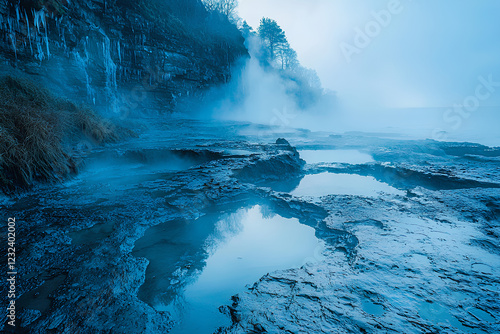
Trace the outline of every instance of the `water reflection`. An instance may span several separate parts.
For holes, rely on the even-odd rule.
[[[179,323],[171,333],[211,333],[220,326],[229,325],[229,320],[217,310],[220,305],[229,304],[231,296],[245,289],[245,285],[251,284],[267,273],[282,269],[302,266],[305,260],[318,253],[318,247],[324,247],[324,243],[315,237],[315,230],[308,226],[300,224],[297,219],[287,219],[268,211],[267,207],[255,206],[242,209],[214,220],[213,217],[205,217],[192,222],[174,222],[151,228],[137,243],[133,253],[137,256],[143,256],[150,260],[145,284],[140,289],[139,297],[157,309],[171,312]]]
[[[290,193],[295,196],[304,196],[319,197],[329,195],[350,195],[357,196],[376,197],[383,193],[405,195],[403,192],[385,183],[377,181],[374,177],[349,174],[337,174],[325,172],[320,174],[306,175],[301,181],[297,188]]]
[[[361,152],[357,150],[300,150],[299,153],[301,158],[309,164],[324,163],[337,163],[360,164],[368,163],[374,161],[373,157],[366,153]]]

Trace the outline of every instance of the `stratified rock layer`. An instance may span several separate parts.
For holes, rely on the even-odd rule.
[[[157,1],[138,2],[95,0],[68,1],[64,0],[44,1],[27,0],[21,1],[0,0],[0,61],[3,65],[2,72],[31,76],[45,83],[52,89],[73,99],[87,102],[127,116],[131,113],[153,106],[167,110],[173,107],[180,98],[199,94],[208,87],[229,81],[231,65],[246,52],[240,32],[226,18],[206,11],[199,1],[191,0],[181,2],[163,1],[168,5],[156,6]]]

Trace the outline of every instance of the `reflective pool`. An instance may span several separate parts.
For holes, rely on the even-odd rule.
[[[231,304],[230,297],[245,289],[246,285],[253,283],[265,274],[281,269],[299,267],[316,255],[321,253],[325,243],[316,238],[314,229],[302,224],[296,219],[287,219],[275,214],[262,206],[252,206],[215,219],[204,217],[192,222],[182,222],[166,223],[149,229],[136,244],[134,255],[148,258],[150,262],[147,271],[145,284],[140,288],[139,297],[160,311],[169,311],[179,323],[170,333],[211,333],[220,326],[230,325],[229,319],[218,311],[218,306]]]
[[[319,197],[329,195],[348,195],[372,197],[376,197],[383,193],[399,195],[405,195],[403,192],[385,183],[380,182],[370,176],[364,176],[349,174],[337,174],[325,172],[320,174],[306,175],[301,181],[297,188],[290,193],[295,196],[304,196]]]
[[[324,163],[338,163],[361,164],[368,163],[374,161],[373,157],[366,153],[361,152],[357,150],[300,150],[299,153],[301,158],[309,164]]]

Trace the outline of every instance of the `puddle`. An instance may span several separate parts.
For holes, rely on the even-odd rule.
[[[300,157],[304,160],[309,164],[324,163],[337,163],[360,164],[375,162],[372,156],[366,153],[361,152],[357,150],[299,150]]]
[[[308,226],[300,224],[297,219],[287,219],[269,212],[262,206],[256,206],[249,208],[241,209],[234,213],[212,220],[212,218],[201,218],[193,222],[182,222],[166,223],[146,231],[145,236],[137,241],[133,255],[146,257],[150,262],[146,275],[146,283],[140,288],[139,297],[160,311],[169,311],[179,323],[170,333],[211,333],[221,326],[231,325],[229,318],[218,311],[219,306],[231,304],[230,297],[244,290],[246,285],[253,283],[265,274],[278,270],[299,267],[318,252],[318,248],[324,248],[324,243],[315,237],[315,230]]]
[[[486,312],[480,309],[474,308],[470,308],[472,309],[468,309],[469,314],[470,313],[479,320],[481,321],[485,321],[489,323],[494,323],[496,320],[493,316]]]
[[[362,303],[362,307],[364,312],[375,316],[379,316],[383,315],[385,311],[383,306],[379,304],[376,304],[370,301],[363,301]]]
[[[301,181],[297,188],[292,191],[290,195],[299,196],[306,196],[319,197],[329,195],[347,195],[371,197],[378,197],[382,193],[398,195],[405,195],[403,192],[385,183],[383,183],[370,176],[364,176],[349,174],[337,174],[325,172],[320,174],[306,175]]]
[[[42,285],[35,289],[25,293],[16,301],[16,305],[29,309],[34,309],[39,311],[43,313],[49,309],[51,304],[51,300],[50,295],[57,290],[66,279],[66,275],[64,274],[46,280]]]

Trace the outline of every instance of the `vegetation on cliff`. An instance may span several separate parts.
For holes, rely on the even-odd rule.
[[[98,1],[38,0],[7,0],[0,3],[0,21],[6,23],[0,26],[0,61],[13,66],[6,66],[0,70],[0,189],[7,193],[31,186],[35,182],[61,179],[77,170],[76,147],[80,142],[98,144],[115,141],[124,132],[89,109],[53,95],[42,86],[53,88],[75,101],[91,104],[98,110],[138,110],[155,102],[167,111],[182,96],[190,96],[214,84],[230,81],[231,66],[238,58],[247,54],[243,36],[227,13],[208,8],[202,0],[102,0]],[[143,99],[129,92],[134,89],[145,94]],[[37,85],[28,80],[36,76]]]
[[[259,27],[255,30],[245,21],[242,22],[240,29],[249,44],[253,46],[253,56],[256,57],[263,66],[276,72],[285,83],[287,92],[295,101],[298,107],[304,110],[308,109],[318,103],[325,103],[333,107],[336,98],[334,92],[324,90],[316,71],[305,67],[300,64],[297,53],[291,46],[284,31],[275,20],[265,17],[261,19]]]
[[[62,178],[77,171],[77,162],[72,151],[80,141],[84,140],[99,144],[116,141],[121,135],[119,129],[108,121],[103,119],[91,110],[85,107],[78,106],[68,100],[54,96],[47,90],[28,80],[8,76],[0,79],[0,188],[6,193],[22,188],[27,188],[36,181],[46,181]]]
[[[197,55],[215,60],[222,61],[228,66],[239,57],[247,53],[244,43],[244,39],[241,33],[232,21],[234,7],[225,11],[218,10],[219,7],[210,7],[204,2],[197,0],[186,0],[182,1],[172,0],[160,0],[118,1],[108,1],[108,7],[123,8],[131,9],[153,23],[158,29],[158,34],[165,33],[171,38],[176,39],[179,43],[187,45],[194,50]]]

